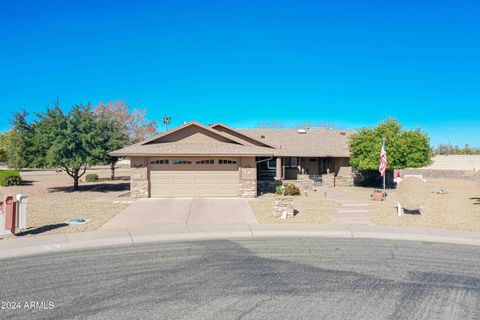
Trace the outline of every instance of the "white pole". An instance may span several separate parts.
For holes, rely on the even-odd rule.
[[[385,172],[383,176],[383,196],[385,200],[386,194],[385,188],[386,182],[385,178],[386,176],[386,170],[385,168]],[[385,137],[383,134],[383,149],[385,149]]]

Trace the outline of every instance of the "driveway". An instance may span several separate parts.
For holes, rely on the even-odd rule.
[[[158,198],[154,199],[139,199],[127,208],[115,216],[100,228],[104,230],[117,229],[124,229],[145,228],[168,224],[196,225],[207,224],[248,224],[257,223],[253,213],[251,210],[247,199],[235,198]]]

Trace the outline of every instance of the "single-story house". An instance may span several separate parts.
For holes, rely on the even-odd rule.
[[[112,152],[112,156],[126,157],[130,158],[131,174],[131,197],[180,197],[225,196],[256,197],[258,193],[272,187],[276,182],[284,180],[304,180],[319,181],[323,175],[328,173],[333,176],[346,175],[350,173],[348,139],[352,131],[313,128],[307,129],[234,129],[220,123],[206,126],[197,122],[190,122],[143,141]]]

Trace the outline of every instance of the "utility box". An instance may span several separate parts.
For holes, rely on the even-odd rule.
[[[25,230],[27,227],[27,201],[28,199],[26,195],[18,194],[16,196],[16,227],[20,230]]]
[[[3,200],[3,206],[2,208],[4,220],[4,226],[5,234],[14,234],[15,232],[16,224],[15,219],[16,221],[16,212],[15,205],[16,203],[13,196],[5,196]]]

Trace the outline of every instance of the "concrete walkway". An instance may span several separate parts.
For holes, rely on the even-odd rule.
[[[218,224],[222,225],[233,224],[253,224],[257,222],[253,213],[248,203],[248,199],[233,198],[149,198],[147,199],[139,199],[124,210],[116,215],[101,227],[102,230],[108,230],[134,228],[134,229],[155,227],[167,224],[196,225],[206,224],[213,225]]]
[[[327,214],[336,224],[353,224],[366,225],[370,224],[369,218],[374,214],[375,207],[370,201],[363,198],[333,189],[329,188],[330,189],[323,189],[329,199],[334,201],[340,206],[335,210],[337,211]]]
[[[132,245],[149,242],[182,241],[193,241],[213,239],[250,238],[269,237],[309,237],[342,238],[354,238],[404,240],[473,245],[480,246],[480,232],[472,232],[425,228],[397,227],[354,225],[286,224],[249,224],[209,225],[163,225],[146,229],[102,230],[90,232],[63,234],[0,240],[0,259],[3,258],[69,250],[91,248],[114,245]]]

